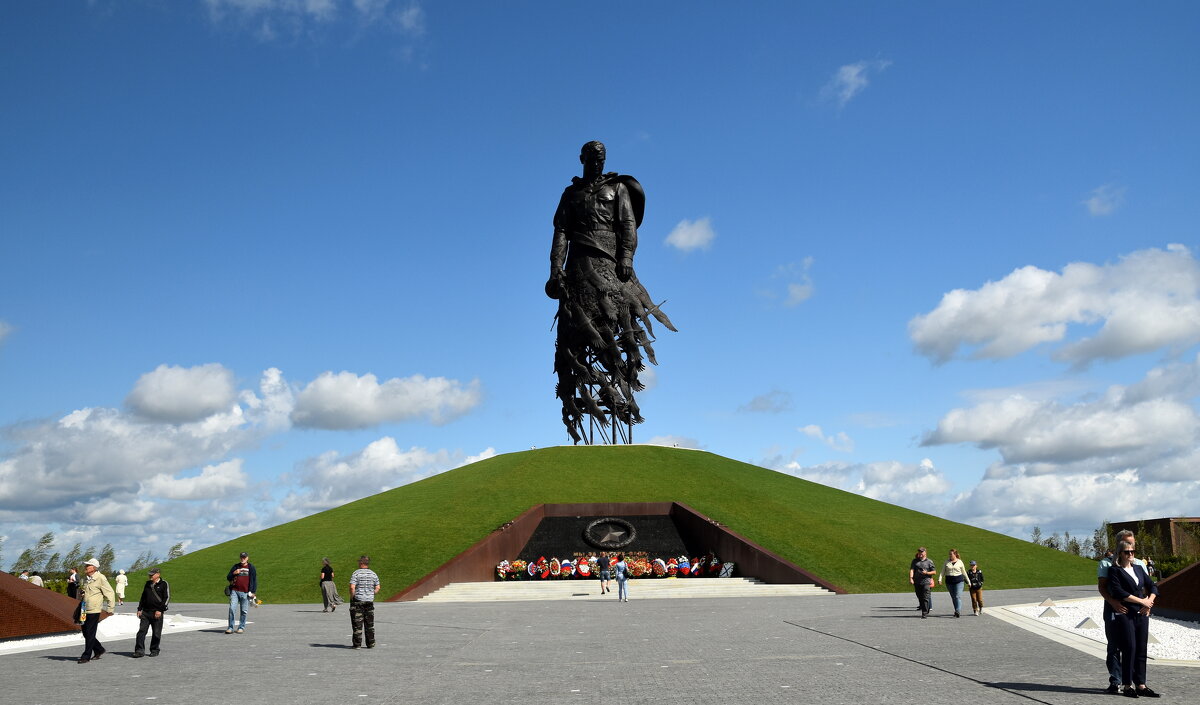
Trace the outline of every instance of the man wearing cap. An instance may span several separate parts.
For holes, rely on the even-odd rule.
[[[85,578],[81,590],[81,616],[84,620],[82,631],[85,641],[85,648],[77,663],[81,664],[100,659],[106,650],[96,637],[97,630],[102,611],[111,612],[116,599],[114,591],[108,580],[99,570],[99,561],[93,557],[85,562]]]
[[[256,569],[249,561],[247,552],[242,552],[238,563],[234,564],[227,575],[230,586],[230,599],[228,617],[228,627],[224,633],[228,634],[244,632],[250,602],[254,597],[257,588]],[[240,614],[240,620],[235,630],[235,620]]]
[[[149,578],[144,586],[137,610],[140,624],[135,643],[134,658],[145,657],[145,636],[148,630],[152,630],[149,656],[154,657],[159,655],[164,615],[169,606],[170,594],[168,582],[161,579],[159,567],[151,567],[148,572]]]

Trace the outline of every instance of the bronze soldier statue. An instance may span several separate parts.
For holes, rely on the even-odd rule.
[[[584,174],[565,189],[555,214],[550,277],[545,286],[548,297],[558,300],[556,348],[554,370],[558,377],[556,396],[562,401],[562,420],[574,442],[593,440],[584,423],[589,418],[604,430],[613,422],[611,441],[617,442],[619,432],[630,443],[632,425],[643,421],[633,395],[645,387],[637,377],[644,367],[643,356],[655,365],[651,316],[672,331],[676,330],[667,315],[654,303],[634,272],[633,261],[646,198],[641,186],[632,176],[603,171],[607,151],[602,143],[594,141],[584,144],[580,156]]]

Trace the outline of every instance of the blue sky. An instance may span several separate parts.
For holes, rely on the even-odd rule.
[[[587,140],[607,143],[608,169],[636,175],[648,194],[635,268],[680,330],[660,333],[637,441],[692,446],[1018,537],[1040,529],[1088,535],[1101,521],[1195,514],[1200,503],[1200,265],[1197,261],[1200,97],[1200,10],[1192,3],[764,3],[735,8],[726,3],[412,2],[405,0],[92,1],[0,5],[0,156],[0,531],[5,567],[44,530],[56,531],[59,549],[112,542],[123,560],[182,541],[192,550],[496,454],[567,443],[552,388],[553,302],[544,297],[553,210]]]

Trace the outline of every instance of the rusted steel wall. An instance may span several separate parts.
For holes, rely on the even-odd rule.
[[[0,598],[4,604],[4,616],[0,621],[0,639],[53,634],[80,630],[72,621],[73,614],[77,601],[49,589],[31,584],[7,573],[0,573]]]
[[[486,582],[494,579],[496,567],[501,560],[518,555],[544,516],[544,505],[535,505],[512,521],[492,533],[399,593],[388,598],[388,601],[414,601],[454,582]]]
[[[1155,614],[1184,620],[1200,621],[1200,563],[1195,563],[1190,566],[1174,574],[1158,583],[1159,594],[1155,601]]]
[[[669,515],[674,502],[656,502],[654,503],[592,503],[570,504],[545,504],[545,516],[562,517],[560,516],[594,516],[598,517],[609,516],[660,516]]]
[[[846,594],[845,590],[817,576],[813,575],[775,554],[703,516],[686,505],[675,503],[671,512],[671,517],[688,542],[712,551],[723,562],[735,562],[738,575],[754,577],[767,583],[786,584],[813,583],[839,594]]]

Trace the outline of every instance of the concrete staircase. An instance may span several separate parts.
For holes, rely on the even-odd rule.
[[[418,602],[474,602],[552,600],[616,600],[617,588],[615,580],[611,582],[612,592],[604,595],[599,594],[599,581],[595,579],[569,579],[561,580],[507,581],[453,583],[422,598]],[[754,578],[664,578],[660,579],[636,579],[629,581],[630,600],[682,598],[812,596],[836,594],[814,584],[766,584]]]

